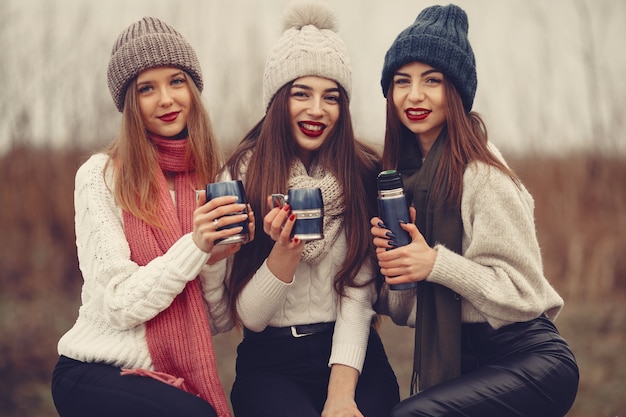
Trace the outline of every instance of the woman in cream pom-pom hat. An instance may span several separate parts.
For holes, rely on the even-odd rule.
[[[379,171],[378,159],[372,150],[355,140],[349,110],[352,87],[351,68],[346,48],[336,32],[335,16],[325,4],[312,1],[295,1],[285,15],[285,31],[267,56],[262,97],[267,113],[242,141],[227,165],[227,173],[244,181],[249,200],[257,216],[257,230],[263,230],[254,242],[245,246],[235,257],[228,284],[232,310],[244,330],[244,338],[238,348],[237,373],[231,396],[236,417],[257,416],[385,416],[399,400],[398,386],[378,335],[372,324],[375,315],[372,306],[376,299],[376,278],[373,247],[369,238],[369,218],[376,210],[376,176]],[[289,206],[271,208],[267,198],[274,193],[286,193],[288,188],[304,188],[319,187],[322,193],[324,218],[323,239],[306,242],[289,237],[296,219]]]

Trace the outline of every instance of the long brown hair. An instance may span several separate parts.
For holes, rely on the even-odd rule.
[[[251,129],[241,142],[225,166],[234,178],[238,178],[242,164],[248,163],[245,179],[246,194],[255,214],[257,232],[254,241],[243,246],[235,256],[231,273],[228,281],[230,304],[233,316],[237,317],[236,305],[239,294],[270,253],[274,243],[263,231],[263,219],[270,209],[267,204],[267,198],[271,193],[286,193],[291,164],[298,156],[298,148],[291,130],[289,111],[289,101],[291,82],[282,87],[275,95],[264,118]],[[349,109],[349,104],[346,93],[340,85],[340,113],[338,121],[329,136],[314,156],[314,161],[336,177],[342,188],[345,204],[343,216],[343,229],[349,244],[341,270],[333,277],[335,290],[341,295],[345,295],[345,288],[362,286],[367,283],[355,283],[356,275],[364,263],[370,263],[374,268],[375,254],[369,230],[369,219],[376,214],[376,176],[380,169],[378,157],[373,149],[355,139]],[[250,155],[249,162],[245,159]]]
[[[157,174],[159,167],[157,150],[149,138],[147,130],[142,120],[139,108],[136,81],[136,76],[127,89],[119,134],[106,150],[112,164],[115,170],[113,193],[117,204],[126,211],[154,226],[162,226],[157,215],[159,186]],[[191,103],[189,116],[187,121],[188,143],[186,151],[186,157],[190,171],[195,170],[199,188],[203,188],[206,183],[213,182],[220,166],[220,155],[208,113],[202,101],[200,92],[190,76],[185,73],[191,94]]]
[[[444,77],[444,92],[446,100],[447,121],[447,139],[443,149],[442,160],[449,162],[445,164],[440,164],[435,178],[435,195],[440,192],[445,194],[439,196],[443,197],[447,204],[459,203],[462,195],[462,181],[465,170],[470,163],[476,161],[483,162],[504,172],[515,182],[519,183],[517,176],[505,163],[492,153],[488,146],[488,136],[486,126],[481,116],[473,111],[467,113],[464,109],[462,100],[455,86]],[[384,169],[397,169],[403,150],[404,143],[417,140],[416,135],[403,125],[397,114],[393,100],[393,90],[394,86],[393,79],[388,88],[386,111],[387,117],[382,163]],[[448,187],[443,186],[446,182]]]

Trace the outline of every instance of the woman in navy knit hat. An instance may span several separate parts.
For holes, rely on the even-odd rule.
[[[386,277],[378,305],[379,311],[392,317],[395,323],[415,327],[415,351],[411,395],[394,408],[391,416],[564,416],[575,399],[579,378],[578,367],[568,344],[559,334],[553,322],[563,306],[563,301],[544,276],[541,255],[535,231],[532,197],[487,137],[484,121],[472,109],[477,83],[475,59],[468,37],[468,21],[465,12],[455,5],[428,7],[421,12],[414,23],[398,35],[385,56],[381,82],[384,95],[387,99],[387,119],[382,168],[401,172],[414,224],[401,224],[412,240],[409,245],[397,246],[397,238],[377,216],[371,221],[380,272]],[[417,283],[413,289],[390,290],[390,284]]]

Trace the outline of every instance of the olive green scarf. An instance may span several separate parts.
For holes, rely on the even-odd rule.
[[[413,375],[411,386],[412,395],[419,384],[419,391],[459,376],[461,368],[461,306],[460,297],[447,287],[426,281],[420,281],[417,290],[417,314],[415,326],[415,345]],[[448,160],[442,160],[444,146],[447,140],[447,129],[444,129],[423,161],[417,140],[404,141],[398,169],[402,175],[408,201],[412,201],[417,213],[415,223],[427,242],[432,248],[438,243],[461,255],[463,229],[460,211],[460,204],[446,205],[444,201],[444,193],[434,193],[434,179],[440,164],[449,164]]]

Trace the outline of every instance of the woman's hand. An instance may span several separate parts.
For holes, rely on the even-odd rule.
[[[331,368],[326,402],[325,402],[321,417],[363,417],[363,414],[360,412],[354,399],[356,387],[359,376],[359,372],[355,369],[346,365],[337,364],[333,364]]]
[[[370,230],[374,238],[373,239],[374,247],[375,245],[377,251],[380,249],[385,250],[389,249],[393,249],[395,246],[392,240],[393,234],[390,230],[385,227],[383,221],[378,217],[373,217],[370,222],[372,226]]]
[[[291,233],[295,224],[296,219],[295,214],[291,213],[290,205],[286,204],[281,207],[273,207],[264,218],[264,232],[274,240],[277,244],[286,248],[299,250],[303,249],[304,243],[297,238],[291,238]],[[271,197],[269,197],[268,202],[271,206]]]
[[[438,252],[428,245],[423,236],[415,225],[403,223],[401,227],[410,234],[412,242],[405,246],[398,247],[394,244],[390,230],[385,228],[381,218],[375,217],[371,219],[371,233],[374,237],[373,242],[376,247],[377,258],[381,273],[385,276],[386,283],[392,285],[420,281],[426,279],[432,270]],[[411,218],[415,220],[415,210],[412,206],[410,210]]]
[[[195,244],[203,251],[212,254],[210,264],[215,262],[238,251],[241,245],[239,244],[215,246],[215,241],[235,235],[242,232],[243,228],[240,226],[228,229],[218,230],[217,229],[224,226],[238,223],[252,219],[254,222],[254,217],[253,213],[243,214],[236,214],[245,210],[246,206],[237,202],[237,196],[227,196],[215,198],[206,203],[206,193],[202,190],[198,195],[197,206],[193,214],[193,226],[192,237]]]
[[[215,245],[211,251],[211,256],[209,259],[208,264],[211,265],[234,254],[238,252],[243,244],[244,243],[234,243],[236,244],[220,245]],[[248,203],[248,221],[249,239],[247,243],[251,242],[254,238],[255,234],[255,226],[256,228],[254,213],[250,205]]]
[[[324,408],[322,412],[321,417],[364,417],[362,413],[360,412],[354,399],[346,396],[341,398],[335,397],[334,398],[328,397],[325,403]]]
[[[248,242],[254,241],[256,226],[254,213],[250,204],[247,205],[248,209],[248,222],[249,238]]]
[[[296,222],[295,214],[291,213],[290,206],[287,204],[281,207],[273,207],[264,218],[263,224],[265,233],[275,241],[274,245],[267,260],[267,266],[274,275],[282,281],[287,283],[291,282],[304,248],[305,242],[295,238],[291,239],[291,233]],[[268,197],[268,203],[271,208],[271,197]]]

